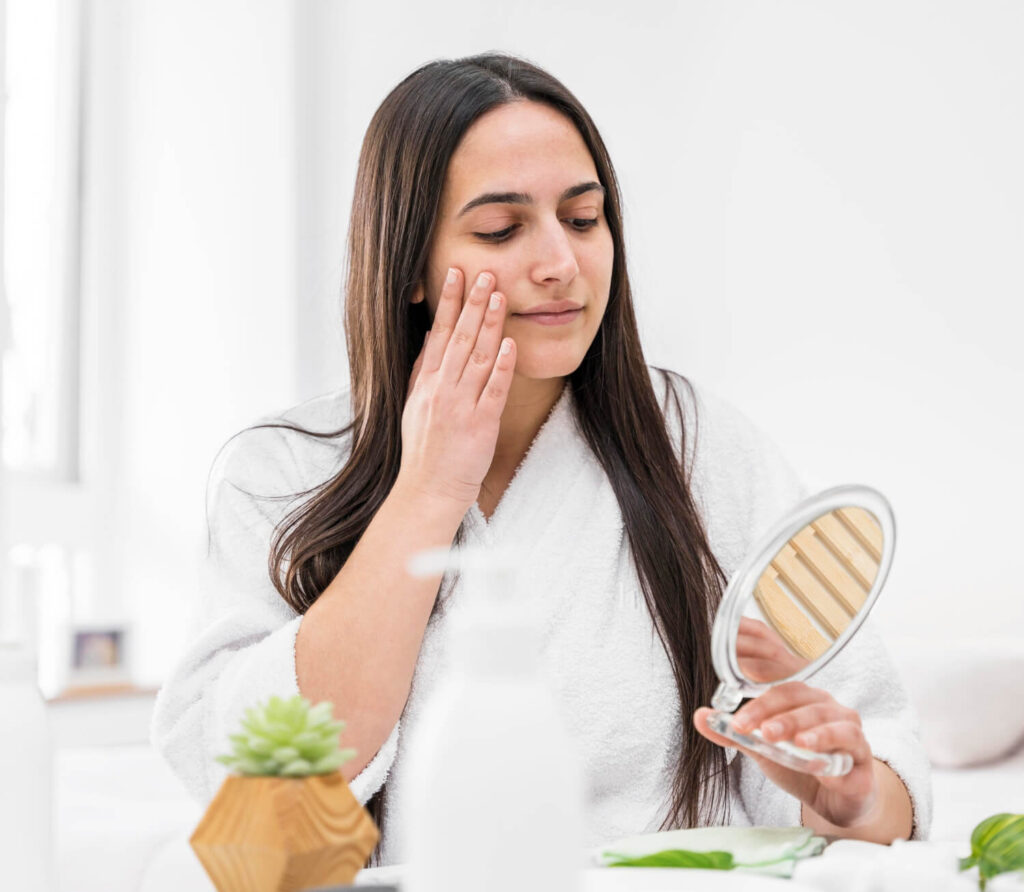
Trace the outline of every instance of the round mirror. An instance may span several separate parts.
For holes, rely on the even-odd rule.
[[[721,683],[711,703],[715,711],[707,721],[714,731],[789,767],[816,774],[839,775],[849,771],[853,760],[848,754],[821,754],[786,743],[768,743],[755,731],[743,736],[731,728],[731,714],[744,698],[753,697],[781,681],[804,680],[831,660],[851,638],[875,603],[889,571],[895,544],[895,523],[890,505],[878,491],[864,486],[844,486],[825,491],[798,505],[755,547],[731,579],[718,612],[712,632],[712,655]]]

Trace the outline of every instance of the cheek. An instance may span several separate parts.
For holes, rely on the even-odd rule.
[[[514,259],[507,256],[499,256],[494,252],[484,249],[476,250],[471,246],[461,246],[457,249],[450,250],[438,249],[435,257],[430,264],[426,286],[425,300],[432,320],[435,314],[448,269],[454,267],[460,270],[464,278],[464,288],[467,293],[481,272],[488,271],[496,277],[496,290],[501,290],[515,280],[516,272],[519,268]]]
[[[596,294],[606,303],[610,289],[614,262],[614,247],[610,233],[605,232],[603,239],[595,241],[579,253],[579,262],[581,271],[589,281]]]

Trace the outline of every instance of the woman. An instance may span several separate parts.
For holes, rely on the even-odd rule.
[[[402,860],[402,843],[390,815],[404,806],[407,732],[447,668],[444,641],[463,603],[457,579],[410,579],[404,569],[411,554],[457,541],[514,544],[525,556],[520,588],[546,616],[545,667],[583,754],[590,789],[589,840],[596,845],[623,834],[712,822],[808,824],[820,832],[884,841],[924,831],[928,792],[918,784],[913,803],[903,778],[919,776],[922,762],[896,695],[847,680],[846,705],[808,684],[784,684],[739,712],[768,737],[852,752],[856,767],[844,778],[818,780],[757,758],[731,760],[702,718],[716,683],[710,659],[710,624],[726,577],[761,530],[803,494],[788,468],[749,424],[675,375],[647,370],[639,343],[626,267],[617,181],[601,138],[580,102],[550,75],[516,58],[487,55],[426,65],[401,82],[379,107],[363,142],[351,219],[346,316],[352,392],[315,400],[237,438],[218,464],[211,490],[212,555],[220,577],[210,597],[223,616],[209,625],[160,696],[153,734],[169,761],[200,797],[211,797],[221,776],[212,759],[244,707],[273,693],[332,701],[359,756],[345,768],[352,787],[382,825],[381,861]],[[864,727],[885,728],[883,761],[872,750]]]

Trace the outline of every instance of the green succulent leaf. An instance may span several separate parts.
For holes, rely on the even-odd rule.
[[[274,750],[272,754],[274,760],[286,764],[298,759],[302,755],[296,746],[283,746]]]
[[[273,740],[265,737],[254,735],[249,735],[246,744],[248,750],[253,753],[260,756],[271,756],[277,748]]]
[[[274,695],[264,704],[246,708],[240,724],[242,732],[228,735],[232,753],[217,756],[216,761],[243,775],[296,777],[330,773],[355,756],[355,750],[339,748],[338,736],[345,724],[333,718],[333,705],[326,701],[311,706],[308,700],[298,695],[287,700]]]
[[[312,763],[312,773],[318,774],[323,773],[328,773],[337,770],[346,760],[344,752],[339,750],[324,756]]]

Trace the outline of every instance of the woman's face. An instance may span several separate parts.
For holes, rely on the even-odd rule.
[[[567,118],[544,104],[519,100],[489,111],[472,125],[453,154],[446,176],[439,217],[429,259],[425,296],[432,319],[448,267],[461,268],[468,286],[483,270],[495,274],[495,290],[505,295],[509,306],[504,333],[517,343],[516,375],[527,378],[542,379],[566,376],[579,366],[601,323],[609,296],[614,252],[612,238],[603,212],[604,196],[592,158],[577,129]]]

